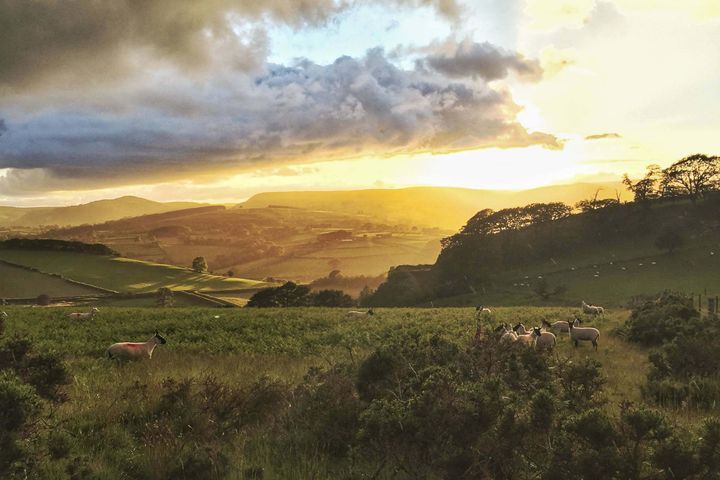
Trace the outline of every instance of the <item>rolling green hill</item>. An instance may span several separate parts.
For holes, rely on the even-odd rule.
[[[176,210],[200,206],[204,204],[189,202],[178,202],[162,203],[131,196],[127,196],[114,199],[102,200],[80,205],[60,207],[23,208],[11,207],[0,207],[0,226],[12,226],[35,227],[46,225],[59,225],[64,226],[100,223],[127,217],[166,212]]]
[[[238,278],[229,278],[207,274],[199,274],[184,268],[117,257],[64,252],[12,250],[0,250],[0,260],[37,269],[41,272],[59,274],[67,278],[116,291],[134,293],[153,292],[162,286],[178,290],[239,290],[261,287],[265,283]],[[31,297],[46,292],[39,291],[40,286],[28,285],[23,297]]]

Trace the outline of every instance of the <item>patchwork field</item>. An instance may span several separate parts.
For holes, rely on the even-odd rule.
[[[162,286],[177,290],[222,290],[256,288],[264,283],[240,278],[229,278],[206,274],[197,274],[189,269],[116,257],[64,252],[15,250],[0,250],[0,259],[17,264],[38,269],[40,272],[59,274],[74,280],[117,291],[134,293],[153,292]],[[43,292],[36,285],[28,285],[23,296],[30,297]]]

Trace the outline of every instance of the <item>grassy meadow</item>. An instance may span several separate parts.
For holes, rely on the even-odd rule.
[[[164,478],[162,472],[153,473],[153,462],[165,455],[156,444],[136,452],[137,444],[131,439],[128,412],[145,411],[144,402],[161,396],[161,386],[188,378],[198,380],[211,377],[241,389],[263,378],[292,387],[300,383],[312,367],[327,368],[336,364],[360,362],[376,347],[406,334],[414,334],[425,338],[436,335],[463,348],[475,336],[477,321],[471,308],[401,309],[378,309],[375,316],[361,319],[346,318],[344,309],[312,308],[282,309],[104,308],[92,322],[65,319],[66,308],[4,307],[9,316],[6,322],[6,337],[31,337],[37,351],[58,352],[68,364],[72,380],[67,389],[68,401],[53,408],[48,421],[72,438],[73,448],[81,453],[101,479],[129,478],[123,469],[123,463],[141,464],[147,478]],[[589,318],[587,324],[598,327],[602,332],[597,353],[587,343],[573,349],[566,335],[561,333],[554,357],[560,362],[583,362],[587,357],[601,362],[607,379],[603,393],[607,401],[606,408],[616,412],[622,401],[640,402],[640,389],[648,367],[647,350],[627,343],[612,332],[627,318],[627,310],[611,310],[601,317]],[[232,443],[230,478],[259,478],[248,476],[248,469],[263,468],[264,478],[336,478],[334,460],[319,454],[309,456],[307,448],[302,455],[283,454],[262,434],[245,434]],[[167,344],[157,347],[153,360],[118,366],[103,356],[105,349],[116,341],[146,341],[157,328],[167,340]],[[483,325],[486,329],[502,322],[540,325],[542,318],[551,321],[570,318],[578,310],[570,308],[510,307],[494,309],[491,319]],[[695,421],[696,413],[676,411],[677,421],[687,424]],[[65,478],[61,472],[46,471],[47,478]]]

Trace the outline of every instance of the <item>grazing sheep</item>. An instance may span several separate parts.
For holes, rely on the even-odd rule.
[[[575,347],[577,347],[580,341],[588,341],[592,342],[594,349],[597,350],[600,333],[598,329],[590,327],[575,327],[572,323],[569,324],[570,336],[571,341],[573,342]]]
[[[529,346],[533,346],[535,339],[531,336],[531,332],[527,331],[522,323],[519,323],[512,328],[517,337],[517,341],[524,345]]]
[[[476,309],[476,318],[480,318],[483,315],[488,314],[486,315],[490,315],[492,314],[492,310],[483,306],[477,306]]]
[[[513,331],[518,335],[524,335],[529,334],[532,332],[526,330],[526,329],[524,325],[525,324],[519,323],[513,327]]]
[[[373,310],[374,309],[369,309],[365,312],[359,311],[350,311],[346,313],[346,316],[355,318],[359,317],[372,316],[375,314]]]
[[[563,333],[569,333],[569,322],[564,320],[553,322],[552,324],[547,321],[543,319],[542,323],[546,330],[553,330],[556,334]],[[582,321],[578,318],[576,316],[573,322],[575,326],[579,326]]]
[[[99,309],[97,308],[92,308],[89,312],[83,313],[69,313],[66,317],[73,319],[93,319],[95,315],[95,314],[99,313]]]
[[[556,343],[556,337],[553,333],[545,331],[541,331],[540,327],[534,327],[530,335],[534,339],[535,349],[546,349],[551,350],[555,347]]]
[[[504,343],[509,343],[517,341],[518,337],[510,328],[505,322],[499,326],[495,328],[494,332],[499,336],[499,342]]]
[[[150,359],[156,346],[160,344],[165,344],[166,340],[156,331],[153,337],[146,342],[122,342],[111,345],[106,352],[108,358],[123,361]]]
[[[604,314],[604,308],[600,306],[589,305],[584,301],[582,301],[581,305],[583,313],[596,315],[603,314]]]

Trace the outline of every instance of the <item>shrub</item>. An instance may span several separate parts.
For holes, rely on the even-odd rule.
[[[17,441],[29,426],[30,421],[40,412],[40,401],[32,387],[24,383],[18,378],[9,372],[0,372],[0,477],[5,478],[11,474],[13,470],[21,467],[20,463],[27,459],[27,454]]]
[[[307,306],[309,302],[309,295],[310,291],[309,287],[302,285],[298,285],[293,282],[287,282],[279,287],[264,289],[257,292],[251,297],[246,306],[249,307],[288,307]]]
[[[670,342],[678,336],[691,332],[696,333],[702,326],[699,312],[693,308],[692,299],[684,295],[666,292],[657,299],[645,302],[641,305],[633,309],[632,313],[625,326],[628,340],[647,346],[655,346]]]
[[[351,307],[355,303],[351,296],[346,294],[340,290],[321,290],[311,294],[310,296],[309,303],[314,306],[323,307]]]
[[[46,306],[51,304],[52,300],[52,299],[49,295],[45,294],[40,294],[36,299],[36,304],[42,306]]]

